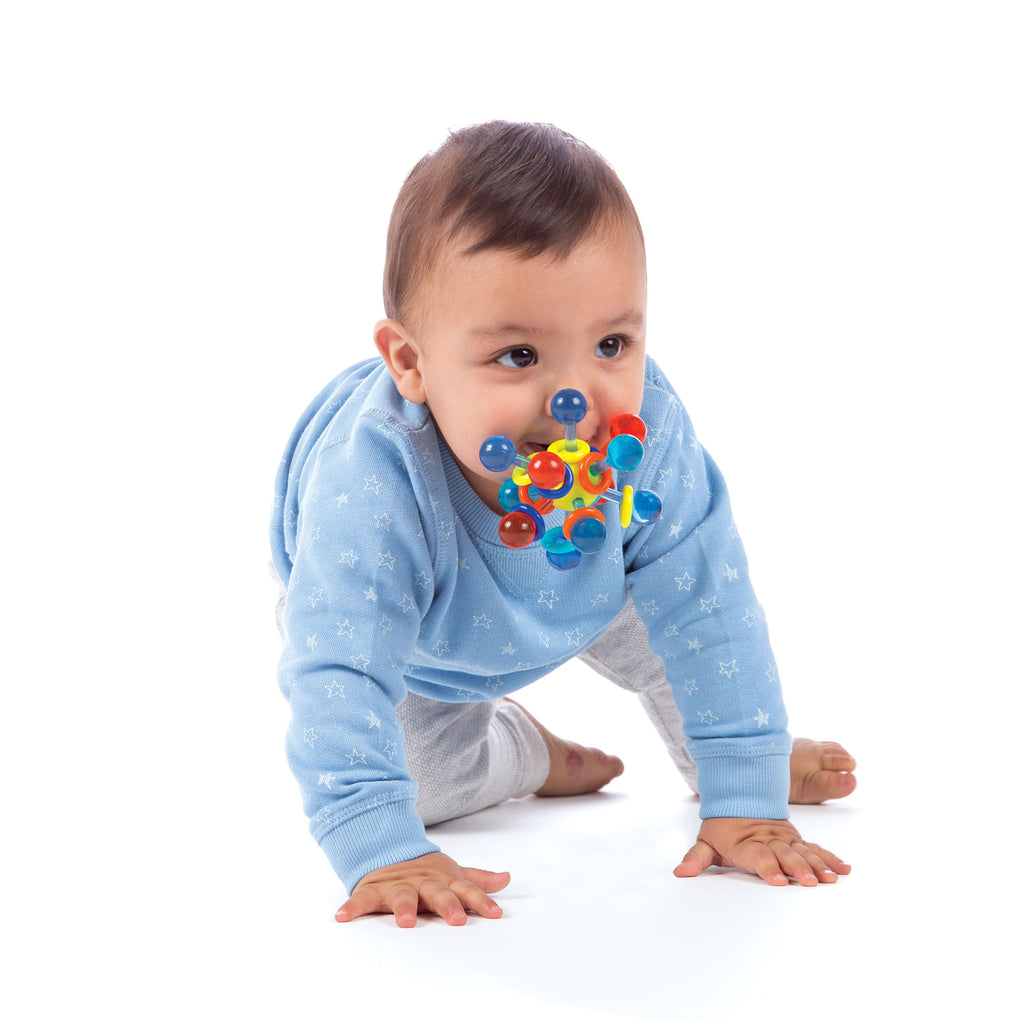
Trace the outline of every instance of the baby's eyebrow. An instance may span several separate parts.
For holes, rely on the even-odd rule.
[[[524,324],[511,323],[502,325],[473,327],[468,333],[471,338],[483,340],[492,340],[496,338],[527,338],[539,336],[544,332],[539,328]],[[594,330],[598,332],[617,329],[623,327],[642,328],[644,323],[643,314],[635,311],[627,311],[612,319],[594,325]]]
[[[531,337],[541,334],[541,329],[520,324],[506,324],[501,326],[471,328],[469,332],[470,338],[478,338],[482,340],[488,340],[510,336],[515,337]]]
[[[620,327],[632,327],[636,329],[643,327],[644,322],[644,318],[643,314],[635,311],[627,311],[609,322],[605,325],[607,329],[614,329]]]

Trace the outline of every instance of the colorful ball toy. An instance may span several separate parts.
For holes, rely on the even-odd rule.
[[[568,570],[579,564],[583,555],[599,551],[606,539],[605,517],[597,505],[610,501],[618,504],[620,526],[654,523],[662,513],[662,499],[650,490],[635,491],[628,485],[619,488],[614,473],[630,471],[642,464],[646,426],[640,417],[624,414],[613,418],[610,438],[603,453],[577,438],[576,426],[586,415],[588,403],[581,393],[573,389],[562,389],[556,393],[550,405],[552,417],[564,427],[565,437],[529,458],[518,454],[512,441],[504,436],[490,436],[480,448],[480,462],[490,472],[513,470],[512,478],[503,483],[499,492],[499,502],[505,513],[499,526],[499,537],[510,548],[524,548],[539,538],[549,562],[557,569]],[[561,527],[546,529],[543,517],[556,508],[568,512]]]

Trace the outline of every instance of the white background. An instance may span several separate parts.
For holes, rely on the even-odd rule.
[[[9,4],[0,17],[0,293],[2,297],[6,676],[3,722],[4,880],[8,1020],[55,1020],[94,1010],[107,1019],[549,1019],[863,1019],[880,1010],[1007,1019],[1019,956],[999,923],[1019,917],[1020,523],[1022,196],[1021,24],[1016,3],[570,3],[353,5],[207,2]],[[276,463],[297,414],[332,374],[371,351],[387,218],[404,174],[452,128],[491,118],[551,121],[592,143],[621,174],[645,225],[650,273],[649,350],[669,374],[726,477],[772,632],[795,733],[842,739],[860,760],[860,789],[847,803],[796,812],[797,825],[855,865],[835,888],[776,890],[729,871],[681,882],[669,873],[696,834],[696,813],[631,699],[574,668],[536,686],[523,700],[561,733],[620,752],[630,769],[603,797],[563,802],[524,801],[444,828],[438,841],[462,861],[514,872],[502,920],[451,930],[429,920],[405,934],[381,918],[342,928],[331,918],[344,893],[309,836],[282,753],[287,707],[277,691],[266,530]]]

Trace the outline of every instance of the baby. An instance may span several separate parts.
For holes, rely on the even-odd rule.
[[[388,235],[384,319],[374,330],[378,356],[350,368],[325,388],[298,422],[280,467],[272,532],[274,566],[285,588],[280,684],[292,707],[287,749],[314,835],[350,893],[336,920],[389,911],[406,928],[425,910],[459,926],[469,912],[496,919],[502,912],[490,895],[507,885],[510,876],[461,866],[428,840],[425,827],[517,797],[595,792],[623,771],[620,759],[554,736],[508,696],[576,656],[639,697],[685,778],[700,797],[701,832],[674,872],[688,878],[713,865],[741,867],[774,885],[831,883],[851,869],[832,853],[803,839],[788,820],[788,805],[845,796],[854,789],[853,760],[838,744],[790,739],[764,616],[752,590],[722,476],[700,445],[678,397],[645,351],[646,265],[642,231],[629,196],[605,160],[581,142],[552,126],[495,122],[457,132],[413,169],[396,200]],[[567,386],[582,392],[589,405],[576,434],[593,448],[604,449],[617,414],[639,414],[647,424],[646,453],[630,484],[660,493],[665,516],[649,526],[606,515],[607,542],[570,571],[558,572],[538,544],[515,551],[499,543],[501,473],[488,472],[478,458],[482,441],[503,434],[527,457],[564,437],[549,408],[553,394]]]

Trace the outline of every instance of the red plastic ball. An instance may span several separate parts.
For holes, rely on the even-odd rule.
[[[559,456],[552,452],[544,451],[536,453],[530,460],[526,471],[533,484],[542,490],[556,490],[562,486],[565,478],[565,464]]]
[[[537,535],[537,529],[535,523],[531,517],[523,512],[513,511],[503,517],[499,525],[499,538],[507,546],[513,548],[524,548],[533,542]]]
[[[610,432],[613,437],[625,434],[631,435],[637,438],[642,442],[646,437],[646,424],[640,417],[629,414],[621,414],[614,418],[610,426]]]

